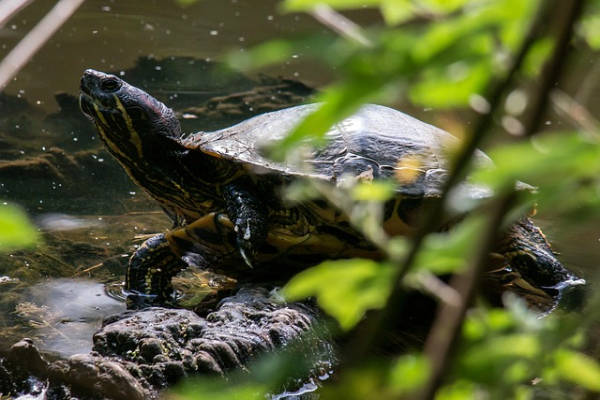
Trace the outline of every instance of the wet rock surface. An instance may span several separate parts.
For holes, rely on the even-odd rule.
[[[319,314],[315,307],[301,303],[284,304],[274,300],[265,288],[243,288],[233,296],[223,299],[215,310],[202,317],[192,311],[180,309],[152,308],[139,311],[128,311],[106,319],[101,330],[94,335],[94,347],[91,353],[74,355],[64,360],[46,361],[30,339],[25,339],[14,345],[0,363],[0,392],[5,395],[30,394],[34,395],[44,392],[47,399],[81,398],[142,399],[158,397],[159,391],[188,376],[207,375],[226,376],[229,371],[244,369],[260,354],[284,347],[298,339],[316,324]],[[324,351],[322,355],[323,363],[332,363],[333,354]],[[319,347],[330,351],[331,347],[326,344]]]

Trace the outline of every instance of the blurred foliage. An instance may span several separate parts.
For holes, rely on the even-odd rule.
[[[385,305],[391,289],[393,266],[366,259],[353,259],[351,260],[334,260],[324,262],[317,266],[299,273],[285,287],[284,294],[289,301],[297,300],[312,296],[316,297],[320,306],[337,320],[343,329],[349,329],[358,323],[366,310],[376,308],[380,308]],[[340,302],[339,299],[347,299]],[[335,285],[330,284],[335,281]]]
[[[32,226],[24,212],[16,206],[5,204],[0,207],[0,251],[4,252],[12,250],[19,249],[31,246],[37,242],[39,234],[37,230]]]
[[[185,7],[189,6],[198,2],[198,0],[175,0],[177,4],[181,6],[181,7]]]
[[[586,41],[590,47],[596,50],[600,49],[600,2],[596,0],[587,2],[589,3],[585,13],[581,20],[579,32]]]
[[[472,176],[473,180],[488,186],[499,192],[513,186],[515,181],[522,180],[535,187],[535,193],[530,193],[537,203],[540,210],[550,210],[555,213],[568,216],[573,220],[587,217],[600,208],[600,199],[598,195],[600,170],[600,145],[597,138],[571,132],[554,132],[525,142],[500,146],[490,151],[490,155],[495,161],[494,167],[476,171]]]
[[[283,159],[304,142],[323,143],[322,137],[334,123],[352,114],[365,102],[407,101],[418,107],[473,109],[479,113],[493,113],[501,119],[501,105],[491,110],[487,98],[491,87],[505,77],[535,19],[547,2],[512,0],[283,0],[280,6],[284,12],[316,12],[325,5],[340,10],[375,8],[380,11],[384,24],[366,29],[353,27],[366,40],[356,41],[344,34],[337,21],[328,26],[341,35],[315,35],[286,40],[277,39],[228,56],[230,62],[241,69],[255,69],[287,61],[298,53],[325,64],[338,73],[338,79],[323,90],[316,100],[322,105],[271,150],[274,158]],[[495,197],[514,190],[518,180],[533,186],[517,184],[519,201],[505,218],[505,224],[515,220],[534,204],[571,219],[597,214],[600,204],[600,146],[598,132],[555,132],[494,147],[489,151],[495,166],[471,168],[470,183],[491,188],[490,195],[460,205],[460,220],[449,231],[426,235],[406,276],[397,272],[411,250],[412,241],[399,237],[387,237],[381,228],[382,203],[395,194],[390,182],[358,182],[345,194],[319,187],[295,186],[291,196],[294,200],[324,195],[349,214],[352,223],[379,246],[386,258],[382,261],[362,259],[326,261],[295,276],[282,290],[289,301],[313,296],[344,332],[352,332],[368,310],[384,308],[395,285],[413,286],[419,273],[442,275],[461,272],[482,245],[484,226],[489,223],[490,207]],[[492,308],[478,301],[465,318],[454,357],[445,371],[443,386],[436,392],[435,399],[531,399],[541,394],[542,398],[584,398],[600,391],[600,364],[582,351],[591,336],[590,329],[599,317],[600,296],[591,297],[583,314],[570,314],[558,311],[543,317],[526,307],[517,297],[505,297],[505,308]],[[361,365],[344,369],[334,382],[326,382],[318,394],[324,399],[402,398],[419,390],[429,381],[430,361],[422,352],[365,360]],[[263,398],[277,387],[263,375],[259,380],[253,373],[226,385],[210,381],[184,386],[171,398]],[[518,72],[518,86],[534,92],[532,84],[555,49],[554,37],[544,30],[532,41]],[[576,29],[575,43],[600,49],[600,1],[589,1]],[[558,25],[559,20],[544,21],[548,26]],[[372,219],[364,218],[364,212],[371,213]]]

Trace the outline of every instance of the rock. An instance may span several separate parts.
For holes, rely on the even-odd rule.
[[[222,300],[216,311],[210,313],[204,318],[189,310],[154,307],[138,311],[128,311],[115,318],[110,318],[100,331],[94,335],[94,350],[102,355],[127,360],[142,366],[142,372],[145,378],[163,387],[189,374],[210,373],[222,375],[228,370],[246,367],[249,361],[258,354],[284,346],[311,328],[317,314],[316,309],[300,304],[279,304],[271,299],[266,289],[258,288],[244,288],[235,295]]]
[[[48,363],[41,355],[31,339],[25,338],[12,346],[8,355],[8,360],[14,364],[19,364],[29,371],[33,374],[41,377],[45,376],[48,367]]]
[[[114,361],[91,354],[81,354],[70,357],[67,361],[58,361],[52,364],[49,369],[49,375],[50,379],[69,385],[75,391],[92,397],[101,394],[104,398],[115,399],[142,400],[151,397],[150,393],[144,389],[136,379],[118,360]]]
[[[13,346],[5,361],[0,358],[0,393],[37,393],[43,389],[48,399],[68,399],[74,396],[81,399],[105,398],[110,399],[157,399],[160,391],[191,375],[213,375],[225,377],[232,370],[244,370],[259,355],[272,350],[285,348],[312,328],[320,318],[316,307],[299,303],[285,304],[271,298],[267,288],[242,288],[233,296],[223,299],[214,310],[203,318],[191,310],[155,307],[138,311],[129,311],[107,318],[99,332],[95,333],[93,351],[87,354],[77,354],[65,360],[47,362],[30,339],[25,339]],[[318,338],[318,342],[308,342],[312,354],[316,353],[323,364],[331,365],[334,356],[330,345]],[[17,382],[29,382],[27,387],[18,387]]]

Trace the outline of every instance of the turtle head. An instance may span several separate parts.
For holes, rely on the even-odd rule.
[[[114,75],[89,69],[84,72],[81,81],[80,108],[96,125],[100,135],[110,150],[120,161],[137,163],[143,160],[148,160],[161,153],[178,139],[182,130],[172,110],[159,101],[142,90],[131,85]]]
[[[540,289],[551,297],[556,302],[574,308],[584,300],[586,291],[585,280],[578,277],[566,269],[553,252],[548,241],[540,229],[528,218],[524,218],[513,226],[503,244],[504,248],[502,252],[511,270],[518,272],[530,288]]]

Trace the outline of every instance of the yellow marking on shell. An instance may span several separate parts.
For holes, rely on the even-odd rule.
[[[141,139],[138,133],[134,128],[133,123],[125,108],[120,100],[116,94],[113,96],[117,107],[121,112],[121,114],[126,124],[127,128],[130,133],[130,141],[137,151],[139,157],[142,158],[143,156]]]
[[[396,165],[395,176],[396,180],[401,184],[410,184],[415,182],[418,178],[421,172],[422,162],[421,157],[417,155],[408,155],[400,159],[399,159]]]

